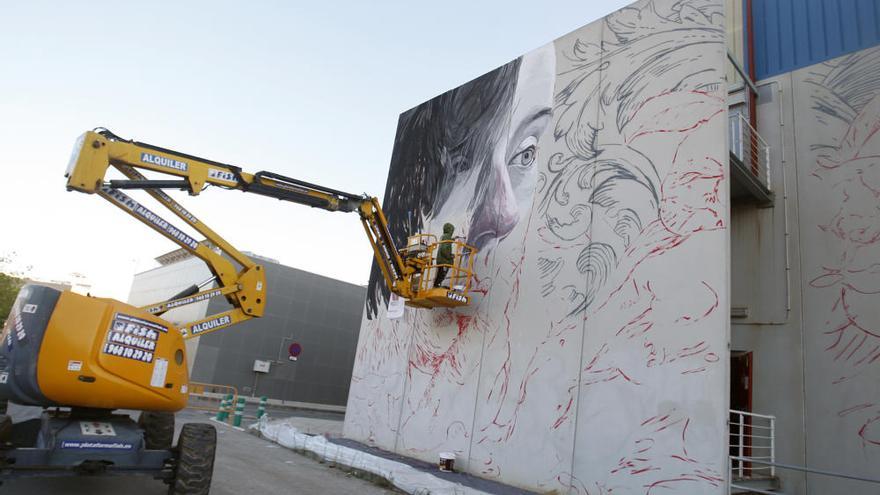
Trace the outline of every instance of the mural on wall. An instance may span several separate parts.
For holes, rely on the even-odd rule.
[[[880,459],[880,393],[876,387],[880,374],[880,260],[880,49],[874,48],[820,64],[810,70],[805,82],[811,96],[811,112],[821,127],[820,140],[809,145],[814,160],[808,186],[816,197],[829,198],[823,205],[821,214],[810,217],[817,242],[828,251],[821,264],[810,268],[810,289],[822,304],[820,308],[826,316],[822,329],[825,363],[831,371],[829,381],[844,399],[837,403],[837,415],[844,428],[840,433],[850,440],[854,440],[876,459]]]
[[[728,300],[727,190],[723,2],[704,0],[654,0],[632,5],[404,113],[399,122],[384,204],[396,242],[419,230],[438,234],[447,221],[462,239],[478,247],[474,304],[457,311],[408,309],[401,320],[384,318],[387,294],[376,272],[371,278],[345,424],[345,436],[432,462],[440,450],[457,452],[459,465],[478,475],[533,489],[592,494],[649,493],[672,488],[683,493],[720,493],[724,490]]]

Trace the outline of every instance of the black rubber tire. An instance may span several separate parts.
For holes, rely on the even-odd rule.
[[[13,423],[11,417],[6,414],[0,414],[0,443],[5,443],[11,441],[12,435]]]
[[[176,461],[175,477],[169,491],[173,495],[207,495],[210,490],[213,471],[216,443],[216,430],[213,425],[198,423],[183,424],[180,434],[176,451],[177,463]]]
[[[162,412],[142,411],[138,420],[138,424],[144,433],[145,448],[151,450],[171,450],[173,443],[175,420],[174,413],[168,412]]]

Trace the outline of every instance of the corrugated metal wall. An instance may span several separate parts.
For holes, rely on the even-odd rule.
[[[752,0],[754,31],[756,76],[758,80],[824,61],[854,51],[880,44],[880,0]]]
[[[196,381],[236,386],[240,394],[260,396],[291,401],[346,406],[367,288],[274,263],[263,261],[269,295],[264,316],[240,323],[229,329],[201,336],[190,379]],[[304,351],[297,362],[287,361],[287,348],[294,341],[301,344]],[[215,314],[230,308],[223,298],[214,298],[209,305],[206,314]],[[256,359],[273,361],[269,373],[257,375],[252,369]]]

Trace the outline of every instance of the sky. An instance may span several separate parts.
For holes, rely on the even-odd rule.
[[[81,273],[93,295],[127,299],[134,274],[158,266],[153,258],[178,247],[97,196],[65,191],[63,174],[77,136],[99,125],[125,137],[242,167],[247,172],[265,170],[345,191],[383,197],[398,114],[626,5],[630,0],[479,1],[449,0],[442,2],[386,1],[279,2],[261,1],[41,2],[0,2],[0,213],[0,254],[13,260],[0,268],[44,280],[74,280]],[[239,249],[274,258],[287,265],[358,284],[366,284],[373,255],[356,213],[333,213],[212,187],[196,198],[177,192],[170,194]],[[157,206],[153,209],[169,220],[177,219]]]

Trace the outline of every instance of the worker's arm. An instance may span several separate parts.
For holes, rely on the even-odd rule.
[[[347,193],[267,172],[247,173],[237,167],[138,142],[121,139],[107,130],[88,131],[78,140],[66,174],[68,189],[98,194],[207,263],[219,287],[201,290],[196,285],[169,300],[145,307],[148,311],[159,314],[175,307],[222,295],[233,305],[233,309],[186,325],[185,337],[189,338],[205,334],[253,317],[261,316],[264,312],[266,284],[262,267],[236,249],[165,193],[162,189],[180,189],[196,196],[208,185],[244,191],[331,211],[358,212],[374,251],[375,256],[390,290],[407,299],[412,296],[406,267],[394,245],[383,213],[376,198]],[[125,189],[143,189],[205,238],[207,243],[194,239],[124,193]],[[147,179],[139,170],[146,170],[172,176],[163,180]],[[105,178],[110,165],[119,170],[126,178],[109,180]],[[238,270],[230,259],[242,267]]]

